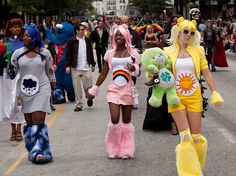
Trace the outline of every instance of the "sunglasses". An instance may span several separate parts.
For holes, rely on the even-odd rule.
[[[190,36],[194,36],[195,34],[195,32],[191,31],[191,32],[187,30],[183,30],[182,32],[186,35],[188,35],[190,32]]]

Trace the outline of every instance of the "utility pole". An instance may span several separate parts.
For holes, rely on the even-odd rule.
[[[236,20],[236,0],[234,0],[234,17]]]
[[[7,4],[7,0],[0,0],[0,9],[1,13],[0,20],[0,27],[5,27],[5,23],[4,25],[3,22],[6,22],[9,9],[8,10]]]

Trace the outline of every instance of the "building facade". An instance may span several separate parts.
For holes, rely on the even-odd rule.
[[[95,0],[92,4],[95,10],[98,15],[102,15],[104,14],[108,16],[116,16],[120,17],[121,16],[126,15],[127,9],[129,2],[129,0],[103,0],[101,1]]]

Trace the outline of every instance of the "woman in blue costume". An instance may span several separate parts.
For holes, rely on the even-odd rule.
[[[0,104],[0,121],[6,121],[11,123],[12,132],[11,135],[10,140],[13,141],[22,141],[21,126],[21,125],[24,121],[24,119],[23,114],[18,111],[15,101],[16,100],[15,96],[16,92],[16,83],[19,77],[19,75],[18,75],[12,80],[7,76],[6,72],[6,68],[10,66],[10,57],[13,52],[17,49],[23,46],[23,42],[21,38],[22,32],[22,20],[17,18],[12,18],[14,19],[9,20],[6,25],[6,31],[4,39],[4,44],[8,46],[8,52],[4,54],[1,58],[1,63],[0,67],[2,67],[2,71],[0,74],[0,99],[1,97]]]
[[[14,69],[8,69],[8,74],[13,77],[18,72],[20,72],[20,76],[17,83],[17,89],[16,94],[18,105],[22,107],[22,111],[24,114],[26,123],[27,123],[24,127],[24,133],[25,145],[28,152],[28,156],[29,160],[36,164],[44,163],[52,161],[52,155],[50,149],[47,125],[46,126],[45,121],[46,113],[51,113],[50,104],[50,100],[51,90],[50,83],[55,81],[55,76],[52,67],[52,58],[50,53],[48,49],[44,48],[41,39],[40,33],[36,25],[32,24],[30,26],[26,26],[23,35],[24,47],[18,49],[12,54],[11,61],[14,66]]]

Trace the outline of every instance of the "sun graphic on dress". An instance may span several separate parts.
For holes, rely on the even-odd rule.
[[[178,76],[176,82],[176,86],[177,92],[179,92],[181,94],[186,95],[190,95],[195,92],[197,85],[197,81],[195,77],[195,76],[192,75],[192,73],[183,73],[179,75]]]

